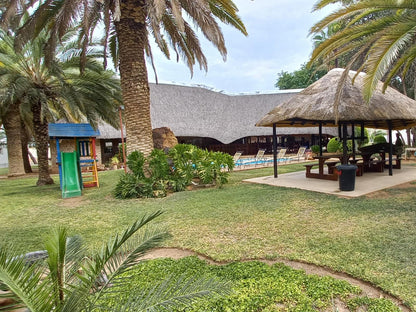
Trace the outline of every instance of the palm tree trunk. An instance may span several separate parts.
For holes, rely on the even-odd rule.
[[[3,118],[3,122],[4,128],[7,138],[8,162],[8,176],[15,176],[24,175],[25,173],[22,156],[20,129],[21,128],[20,121],[20,115],[19,104],[15,104],[10,106],[5,117]]]
[[[34,134],[38,159],[38,164],[39,174],[37,184],[38,186],[48,184],[53,184],[54,182],[49,173],[48,152],[49,135],[48,134],[48,124],[46,120],[41,116],[41,103],[37,102],[38,103],[33,103],[31,108],[33,116]]]
[[[120,4],[121,16],[120,21],[116,23],[116,29],[119,42],[120,63],[119,66],[120,70],[123,101],[125,108],[126,135],[127,151],[129,153],[136,150],[143,152],[145,156],[149,155],[153,148],[152,129],[150,111],[150,95],[144,50],[147,40],[147,34],[145,22],[146,18],[146,1],[142,0],[125,0]]]
[[[28,140],[29,141],[28,137],[28,133],[25,125],[23,121],[21,119],[21,144],[22,152],[23,162],[25,173],[32,173],[32,170],[29,159]]]

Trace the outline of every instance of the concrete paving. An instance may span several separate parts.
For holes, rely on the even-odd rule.
[[[393,175],[389,177],[389,172],[387,169],[382,173],[371,172],[365,173],[360,177],[356,177],[355,182],[355,187],[354,191],[340,191],[338,181],[333,181],[311,178],[306,178],[305,171],[302,171],[278,175],[276,179],[272,176],[261,177],[243,180],[243,182],[263,184],[282,187],[296,188],[306,190],[341,196],[352,197],[357,197],[405,183],[413,181],[416,181],[416,166],[406,165],[402,165],[402,169],[393,169]]]

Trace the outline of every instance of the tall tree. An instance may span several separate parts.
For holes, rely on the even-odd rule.
[[[36,145],[38,159],[39,177],[37,185],[54,183],[49,174],[48,153],[49,136],[48,131],[48,123],[58,118],[64,118],[74,121],[86,116],[91,123],[96,123],[100,116],[115,123],[116,118],[115,109],[121,103],[118,80],[112,72],[104,71],[100,63],[90,58],[86,64],[84,73],[80,75],[79,66],[79,52],[73,49],[62,50],[61,59],[54,58],[50,65],[46,66],[44,51],[46,43],[45,31],[35,39],[25,44],[18,53],[14,48],[13,37],[2,32],[0,46],[0,98],[1,112],[8,140],[8,145],[12,150],[9,154],[9,174],[25,173],[23,169],[20,127],[21,119],[30,120]],[[18,165],[18,169],[13,167]],[[114,119],[109,118],[113,115]]]
[[[227,52],[223,35],[217,21],[231,25],[246,35],[246,29],[237,14],[238,10],[232,0],[53,0],[43,1],[35,8],[31,18],[18,32],[18,45],[37,35],[39,31],[47,26],[51,35],[48,44],[51,50],[58,40],[73,23],[82,23],[81,41],[85,50],[86,49],[93,30],[102,17],[105,27],[104,46],[109,42],[113,57],[120,70],[127,135],[127,148],[128,152],[139,150],[148,156],[153,148],[152,130],[150,114],[150,98],[146,62],[146,56],[153,58],[149,42],[150,36],[154,38],[156,44],[166,56],[170,58],[169,44],[175,53],[177,59],[182,58],[192,73],[194,65],[198,63],[201,69],[207,70],[207,60],[202,51],[195,29],[200,31],[218,50],[225,60]],[[110,36],[114,29],[117,36]]]

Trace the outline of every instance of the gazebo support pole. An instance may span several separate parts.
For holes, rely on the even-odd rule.
[[[277,140],[276,127],[276,123],[274,123],[273,126],[273,155],[274,173],[274,178],[277,178],[278,176],[277,158]]]
[[[319,122],[319,146],[320,150],[319,151],[319,155],[322,156],[322,151],[323,153],[322,148],[322,122]]]
[[[393,174],[393,169],[392,171],[393,165],[392,166],[393,157],[393,151],[392,134],[392,125],[391,121],[388,121],[389,128],[388,132],[389,136],[389,175],[392,176]]]
[[[347,142],[347,138],[348,134],[347,125],[345,122],[342,126],[342,130],[343,148],[343,157],[342,164],[348,164],[348,157]]]
[[[355,124],[353,123],[351,124],[352,134],[352,146],[353,160],[355,160],[356,159],[355,154]]]

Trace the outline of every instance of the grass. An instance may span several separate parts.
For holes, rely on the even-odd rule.
[[[245,259],[272,259],[280,257],[324,265],[338,271],[343,271],[370,282],[401,298],[412,308],[416,309],[416,202],[415,197],[416,183],[408,187],[387,190],[382,197],[364,197],[352,199],[339,198],[334,196],[300,190],[242,183],[242,179],[273,174],[272,168],[233,172],[228,185],[221,189],[205,189],[176,193],[162,199],[130,200],[116,200],[110,195],[121,171],[100,172],[100,189],[86,189],[82,197],[62,200],[58,184],[40,188],[35,186],[36,178],[29,178],[0,180],[0,241],[13,243],[24,252],[41,248],[42,235],[54,225],[66,225],[72,234],[81,234],[90,248],[95,249],[112,234],[123,229],[141,214],[159,209],[165,210],[164,215],[156,221],[161,225],[168,227],[174,237],[164,245],[190,249],[220,261],[227,261]],[[279,174],[302,169],[302,164],[279,167]]]

